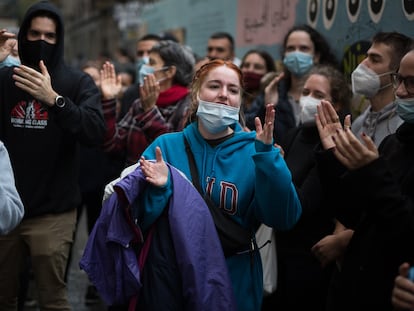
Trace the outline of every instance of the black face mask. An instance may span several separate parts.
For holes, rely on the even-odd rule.
[[[36,69],[40,71],[39,64],[40,60],[43,60],[47,68],[53,66],[53,56],[55,44],[51,44],[46,42],[47,41],[41,40],[31,41],[27,40],[22,48],[21,55],[22,53],[22,60],[24,64]]]

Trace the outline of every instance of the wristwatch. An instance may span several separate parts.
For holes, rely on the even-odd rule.
[[[58,95],[55,99],[55,105],[60,108],[63,108],[64,107],[66,103],[65,104],[65,100],[63,96]]]

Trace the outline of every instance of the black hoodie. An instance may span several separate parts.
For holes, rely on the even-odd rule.
[[[31,60],[38,55],[31,55],[34,54],[39,54],[41,51],[32,51],[30,48],[30,41],[27,40],[27,32],[34,17],[41,16],[51,17],[56,23],[56,33],[57,41],[55,45],[46,44],[51,46],[52,54],[50,59],[46,60],[44,59],[45,64],[48,69],[49,73],[53,72],[59,66],[63,65],[64,41],[64,30],[62,18],[57,8],[52,4],[46,1],[42,1],[30,7],[27,11],[20,27],[20,30],[18,34],[18,46],[19,56],[22,64],[32,67],[38,68],[38,60],[36,64],[32,64]]]
[[[97,145],[101,143],[105,132],[105,127],[100,100],[100,93],[91,77],[81,71],[66,66],[63,59],[64,28],[62,18],[57,8],[51,3],[42,1],[29,8],[21,25],[18,36],[20,57],[23,64],[28,64],[27,60],[31,57],[26,52],[26,35],[32,19],[47,12],[52,15],[57,25],[57,42],[53,49],[52,56],[46,64],[50,75],[53,89],[65,98],[66,104],[63,108],[47,106],[15,86],[12,76],[13,68],[4,68],[0,70],[0,139],[3,140],[9,152],[15,175],[17,188],[25,206],[25,218],[51,213],[61,213],[74,208],[80,203],[80,194],[78,185],[79,149],[78,142],[88,145]]]

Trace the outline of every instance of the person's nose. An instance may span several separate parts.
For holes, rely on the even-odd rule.
[[[223,100],[227,100],[228,96],[228,91],[226,87],[224,87],[220,89],[219,95],[219,99]]]
[[[401,81],[398,86],[395,90],[395,95],[401,98],[404,98],[409,96],[409,95],[405,87],[405,85],[403,81]]]
[[[370,58],[366,57],[359,63],[365,65],[367,67],[369,67],[369,59]]]
[[[217,52],[214,50],[209,53],[209,57],[210,59],[214,59],[218,58]]]

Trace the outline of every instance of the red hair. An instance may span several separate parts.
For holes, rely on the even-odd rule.
[[[243,80],[242,73],[239,67],[230,61],[226,61],[221,59],[215,59],[206,63],[199,68],[195,74],[192,81],[191,86],[191,94],[192,102],[190,108],[190,118],[194,121],[193,117],[197,109],[198,105],[198,101],[197,96],[199,93],[202,84],[210,72],[218,67],[225,66],[235,71],[239,79],[239,82],[241,87],[240,94],[242,94],[243,84]]]

